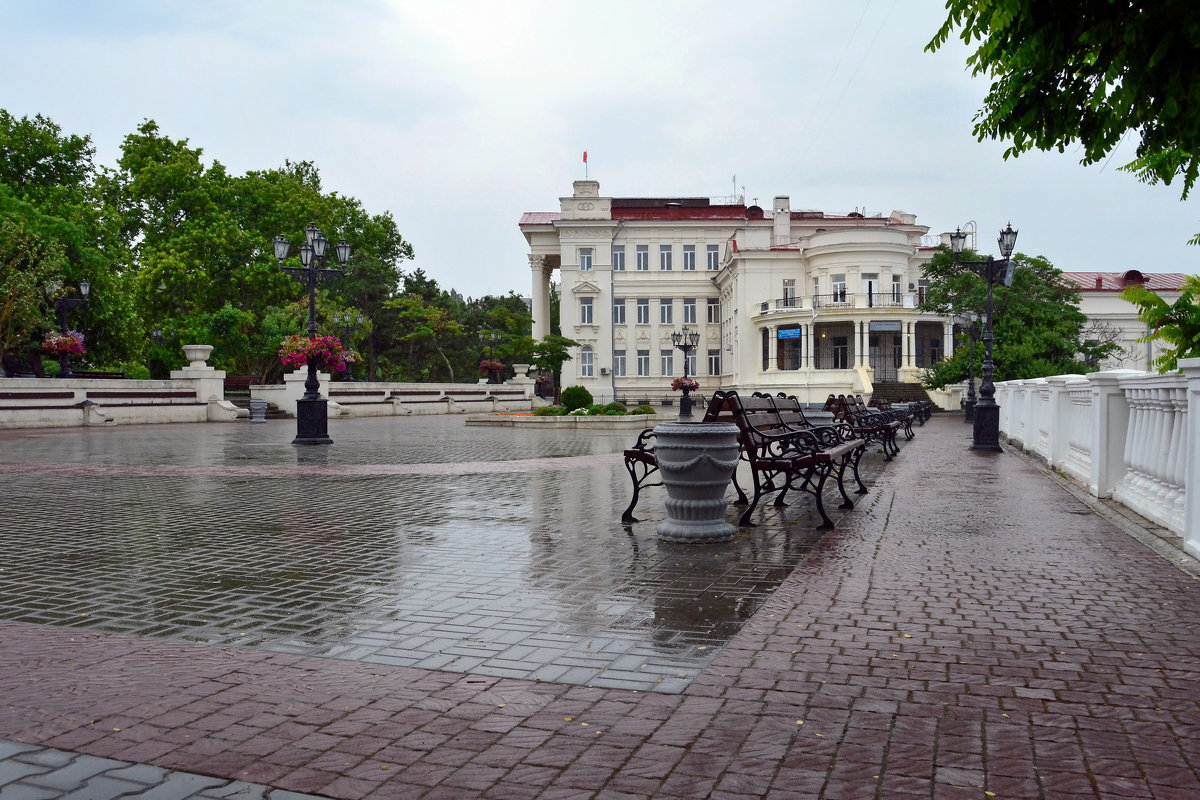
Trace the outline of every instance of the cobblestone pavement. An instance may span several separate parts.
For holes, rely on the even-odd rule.
[[[294,425],[177,425],[25,432],[4,436],[0,472],[19,512],[0,544],[0,619],[432,669],[642,690],[679,691],[699,673],[819,539],[804,501],[785,524],[762,528],[717,551],[657,544],[651,521],[626,529],[613,524],[628,501],[629,483],[618,453],[637,432],[570,432],[464,427],[461,417],[359,420],[331,430],[337,444],[328,448],[293,448]],[[664,518],[662,489],[649,491],[641,508],[647,521]],[[865,472],[878,472],[880,459],[867,459]]]
[[[106,463],[105,451],[123,452],[130,468],[155,451],[148,441],[123,449],[84,434],[81,446],[0,438],[6,482],[27,481],[6,496],[30,504],[0,561],[21,557],[20,574],[50,575],[38,562],[39,536],[22,532],[34,510],[51,520],[36,526],[50,556],[73,541],[81,554],[55,562],[57,569],[118,556],[95,541],[135,527],[150,531],[128,546],[138,557],[106,562],[113,608],[128,591],[129,618],[156,595],[139,582],[165,571],[160,608],[189,585],[180,558],[196,568],[224,555],[194,539],[220,518],[189,528],[214,496],[250,506],[257,516],[225,518],[255,542],[237,557],[254,559],[274,538],[295,540],[289,552],[297,563],[335,557],[328,540],[390,542],[404,557],[383,556],[377,580],[447,560],[470,560],[481,539],[503,554],[511,526],[524,529],[526,555],[565,550],[571,557],[547,562],[560,569],[587,558],[591,585],[643,558],[658,560],[663,579],[693,574],[672,603],[646,611],[677,635],[688,591],[712,585],[703,565],[765,552],[785,577],[740,601],[686,615],[692,620],[737,620],[685,684],[650,691],[485,674],[483,662],[460,673],[348,657],[326,658],[204,636],[194,644],[170,631],[105,629],[94,621],[41,618],[70,596],[69,586],[4,577],[4,606],[22,609],[0,624],[0,737],[77,753],[339,798],[827,798],[1038,798],[1196,798],[1200,791],[1200,583],[1106,521],[1020,458],[966,452],[969,433],[957,419],[931,420],[876,479],[866,500],[823,537],[813,537],[805,506],[764,510],[760,525],[735,543],[685,552],[655,544],[652,523],[637,524],[631,537],[613,522],[625,496],[610,454],[625,437],[584,436],[536,459],[565,459],[541,470],[559,479],[546,482],[523,470],[437,474],[328,476],[325,467],[370,461],[331,447],[324,468],[297,478],[56,474],[54,463]],[[567,597],[588,615],[599,595],[574,592],[571,579],[545,592],[553,576],[528,573],[522,587],[569,618]],[[333,601],[366,552],[355,551],[325,574],[321,604]],[[336,512],[303,516],[306,499],[340,497],[356,482],[375,484]],[[455,542],[424,562],[411,522],[386,540],[389,519],[424,519],[430,548]],[[449,445],[477,462],[514,460],[504,447]],[[221,461],[190,453],[158,459],[163,466],[202,468]],[[467,508],[444,525],[433,513],[449,501]],[[351,427],[330,426],[335,442],[351,441]],[[510,452],[537,453],[537,446],[519,438]],[[249,612],[231,598],[230,620]],[[260,512],[282,502],[290,514]],[[658,497],[644,516],[662,516]]]
[[[70,752],[0,739],[0,797],[4,800],[110,800],[131,797],[146,797],[161,800],[317,800],[318,796],[296,793],[263,785],[217,778]]]

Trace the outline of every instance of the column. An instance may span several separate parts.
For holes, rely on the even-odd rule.
[[[532,301],[531,311],[533,318],[532,335],[535,340],[539,340],[551,333],[549,281],[545,266],[546,256],[529,254],[528,258],[531,271]],[[597,313],[603,313],[602,309]]]
[[[1183,472],[1185,492],[1184,501],[1184,549],[1193,556],[1200,557],[1200,487],[1200,454],[1200,389],[1200,358],[1180,359],[1179,364],[1186,379],[1186,436],[1187,446],[1182,456],[1185,461]]]

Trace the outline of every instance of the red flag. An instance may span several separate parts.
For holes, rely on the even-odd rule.
[[[588,160],[588,155],[586,150],[584,151],[583,152],[583,163],[587,164]]]

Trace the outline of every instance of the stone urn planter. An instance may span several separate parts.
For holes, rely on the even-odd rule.
[[[185,345],[181,348],[190,362],[190,367],[205,367],[207,359],[214,348],[208,345]]]
[[[731,541],[737,529],[725,520],[724,514],[728,504],[724,496],[739,461],[738,429],[736,425],[724,423],[664,423],[655,427],[654,453],[668,497],[665,503],[668,518],[657,526],[658,537],[666,541],[686,543],[711,543]]]

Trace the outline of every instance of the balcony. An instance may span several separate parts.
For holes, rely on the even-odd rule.
[[[803,311],[815,314],[838,312],[860,309],[915,309],[920,299],[915,292],[878,292],[853,294],[848,292],[840,291],[836,293],[812,295],[805,297],[793,296],[761,301],[756,304],[755,316],[782,313],[791,313]]]

